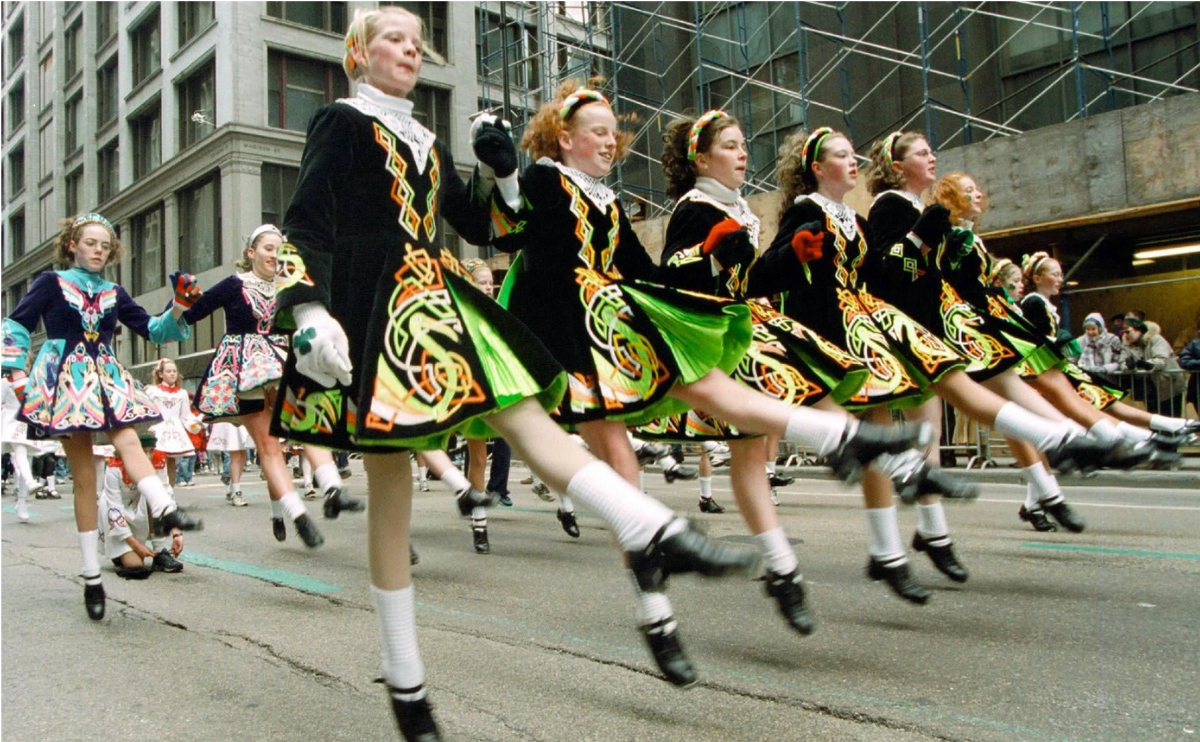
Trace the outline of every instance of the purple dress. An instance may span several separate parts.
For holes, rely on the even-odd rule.
[[[33,282],[24,298],[3,322],[2,368],[24,371],[33,333],[42,320],[48,335],[31,368],[20,415],[39,437],[84,432],[98,432],[161,419],[158,409],[142,387],[117,360],[111,341],[119,322],[137,334],[157,344],[186,339],[190,331],[172,317],[170,304],[162,314],[154,318],[132,299],[122,287],[78,267],[63,271],[44,271]]]
[[[287,335],[270,333],[275,307],[275,282],[259,278],[252,271],[227,277],[205,292],[182,317],[189,324],[194,324],[221,308],[225,310],[226,333],[218,345],[195,393],[194,406],[208,419],[252,413],[264,408],[262,389],[277,382],[281,378],[289,344]]]

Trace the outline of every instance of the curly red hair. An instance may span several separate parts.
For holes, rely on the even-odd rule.
[[[570,126],[575,114],[583,105],[576,106],[565,120],[559,115],[564,101],[573,93],[583,88],[598,89],[605,81],[600,76],[589,80],[586,86],[576,79],[569,79],[561,84],[552,100],[544,104],[529,122],[521,141],[521,147],[526,150],[536,159],[544,157],[559,161],[562,155],[559,145],[559,135]],[[616,136],[616,154],[613,162],[619,161],[626,156],[634,139],[634,135],[630,132],[618,129]],[[632,122],[633,116],[620,116],[617,124]],[[585,104],[594,105],[599,101]]]

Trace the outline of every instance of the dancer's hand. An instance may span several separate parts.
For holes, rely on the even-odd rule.
[[[823,258],[823,250],[824,234],[818,221],[803,224],[793,236],[791,243],[798,260],[802,263],[806,263]]]
[[[179,557],[184,548],[184,537],[182,531],[175,529],[171,531],[172,540],[170,549],[173,557]]]
[[[296,370],[312,379],[325,388],[331,388],[339,384],[349,386],[352,382],[352,367],[348,353],[348,339],[342,327],[328,312],[324,306],[315,301],[295,306],[292,311],[298,327],[292,338],[297,357]]]
[[[948,208],[939,203],[935,203],[926,207],[911,230],[912,234],[916,235],[928,248],[936,248],[951,230],[951,214]]]
[[[971,230],[954,227],[946,237],[946,244],[949,249],[949,253],[956,261],[962,259],[971,254],[974,248],[975,242],[975,235]]]
[[[195,276],[177,270],[170,275],[169,282],[174,291],[174,304],[176,309],[184,311],[190,308],[201,295],[202,291]]]
[[[701,249],[703,254],[711,256],[721,268],[752,263],[756,255],[756,251],[750,240],[749,233],[740,223],[730,217],[712,227]]]
[[[517,151],[511,135],[511,124],[490,114],[482,114],[476,118],[472,125],[470,135],[474,152],[478,160],[492,168],[497,178],[504,178],[515,172],[517,167]]]

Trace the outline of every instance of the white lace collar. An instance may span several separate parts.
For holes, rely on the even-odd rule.
[[[368,84],[361,83],[355,97],[339,99],[339,102],[352,106],[364,114],[378,119],[401,141],[409,148],[418,172],[423,174],[436,138],[434,134],[423,126],[412,117],[413,101],[389,95]]]
[[[874,198],[873,203],[878,201],[885,196],[889,194],[894,194],[899,196],[910,202],[919,212],[925,210],[925,205],[920,196],[904,190],[892,189],[879,194]]]
[[[274,296],[275,291],[275,284],[273,280],[264,280],[252,271],[236,274],[244,285],[259,294],[268,297]]]
[[[594,204],[602,209],[607,209],[616,199],[616,193],[599,179],[567,166],[560,162],[547,157],[538,159],[537,164],[553,166],[564,174],[582,190]]]
[[[797,196],[794,202],[798,204],[806,198],[811,200],[819,206],[825,213],[836,221],[846,237],[851,239],[857,232],[857,222],[855,210],[843,202],[837,202],[817,192]]]
[[[756,247],[759,245],[760,221],[750,208],[747,201],[741,196],[739,191],[727,188],[712,178],[698,177],[694,188],[687,192],[680,200],[687,200],[711,205],[743,225],[749,233],[752,242]]]

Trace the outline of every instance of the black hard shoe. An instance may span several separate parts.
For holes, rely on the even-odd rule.
[[[636,455],[639,467],[652,463],[662,457],[669,453],[669,448],[663,444],[655,443],[646,443],[636,453]]]
[[[768,570],[765,576],[765,586],[767,595],[775,599],[780,611],[791,626],[801,634],[808,635],[814,631],[815,623],[805,604],[805,591],[798,570],[793,570],[789,575],[780,575]]]
[[[912,545],[915,550],[927,554],[937,569],[953,581],[962,583],[968,579],[968,573],[955,556],[949,537],[943,537],[935,539],[925,539],[919,532],[914,534]],[[946,542],[935,546],[935,542]]]
[[[406,742],[441,742],[442,738],[432,714],[432,707],[426,697],[415,701],[403,700],[397,696],[413,694],[421,689],[403,690],[396,689],[389,685],[388,689],[394,716],[401,734]]]
[[[669,484],[678,481],[690,481],[695,480],[698,476],[698,469],[690,466],[677,465],[671,468],[662,470],[665,481]]]
[[[168,535],[172,529],[177,528],[182,531],[202,531],[204,527],[203,519],[193,518],[180,508],[176,508],[155,518],[155,532],[159,537]]]
[[[286,541],[287,533],[284,519],[272,517],[272,530],[274,537],[277,541],[281,542]]]
[[[183,571],[183,563],[173,556],[167,549],[163,549],[156,554],[153,560],[153,570],[168,573],[178,573]]]
[[[1081,435],[1069,437],[1054,447],[1044,452],[1048,462],[1052,468],[1061,473],[1069,473],[1076,470],[1086,474],[1106,465],[1112,447],[1103,444]]]
[[[331,487],[326,490],[323,511],[324,517],[328,519],[336,519],[342,511],[351,512],[361,512],[367,507],[363,498],[352,497],[346,491],[344,487]]]
[[[1150,461],[1158,449],[1151,440],[1142,440],[1137,442],[1123,441],[1112,448],[1105,461],[1105,466],[1118,469],[1129,469],[1137,467]]]
[[[759,561],[759,556],[754,549],[726,544],[710,539],[688,523],[682,530],[667,538],[662,538],[666,529],[680,519],[676,519],[661,528],[652,540],[643,550],[628,553],[628,562],[641,589],[646,592],[659,591],[669,575],[697,572],[705,576],[714,577],[730,575],[737,572],[748,572],[755,569]]]
[[[1060,499],[1053,504],[1043,501],[1039,503],[1044,511],[1052,517],[1064,528],[1074,533],[1080,533],[1085,530],[1086,524],[1084,520],[1069,507],[1064,499]]]
[[[499,503],[499,496],[494,493],[476,490],[474,488],[468,487],[456,493],[456,502],[461,515],[464,517],[469,517],[474,507],[492,507]]]
[[[904,504],[913,504],[920,496],[937,494],[947,498],[974,500],[979,496],[979,487],[975,482],[955,475],[939,467],[934,467],[922,460],[918,465],[897,473],[892,478],[894,489]]]
[[[682,648],[678,637],[676,620],[673,616],[657,622],[640,627],[655,661],[661,671],[669,682],[681,688],[687,688],[696,684],[698,680],[695,670]]]
[[[767,477],[771,487],[775,488],[788,486],[794,483],[795,479],[796,478],[776,473],[772,473]]]
[[[486,528],[473,528],[473,539],[475,551],[480,554],[490,554],[490,545]]]
[[[931,596],[930,592],[915,581],[910,574],[907,561],[884,563],[871,556],[867,568],[867,578],[876,581],[886,581],[888,585],[896,595],[910,602],[921,605],[925,605]]]
[[[725,512],[725,508],[718,503],[712,497],[701,497],[699,501],[699,508],[701,512],[719,514]]]
[[[1057,526],[1049,520],[1044,510],[1040,508],[1029,509],[1023,504],[1019,510],[1019,515],[1020,519],[1029,523],[1037,532],[1053,532],[1057,531]]]
[[[416,566],[420,562],[420,558],[418,552],[410,544],[410,565]]]
[[[85,606],[88,615],[91,620],[98,621],[104,618],[105,612],[105,603],[106,595],[102,584],[85,584],[84,594]]]
[[[143,565],[129,567],[123,566],[118,566],[115,570],[118,577],[128,580],[144,580],[149,578],[153,571]]]
[[[911,448],[924,448],[932,437],[931,428],[928,423],[891,425],[882,425],[860,422],[852,434],[848,425],[838,449],[827,457],[829,464],[838,478],[848,482],[857,481],[861,476],[862,468],[884,453],[900,453]]]
[[[576,517],[573,512],[567,512],[561,509],[557,511],[557,517],[565,533],[573,538],[580,538],[580,531],[578,527]]]
[[[324,539],[307,513],[305,513],[296,518],[293,522],[297,532],[307,547],[312,548],[320,547],[324,543]]]

